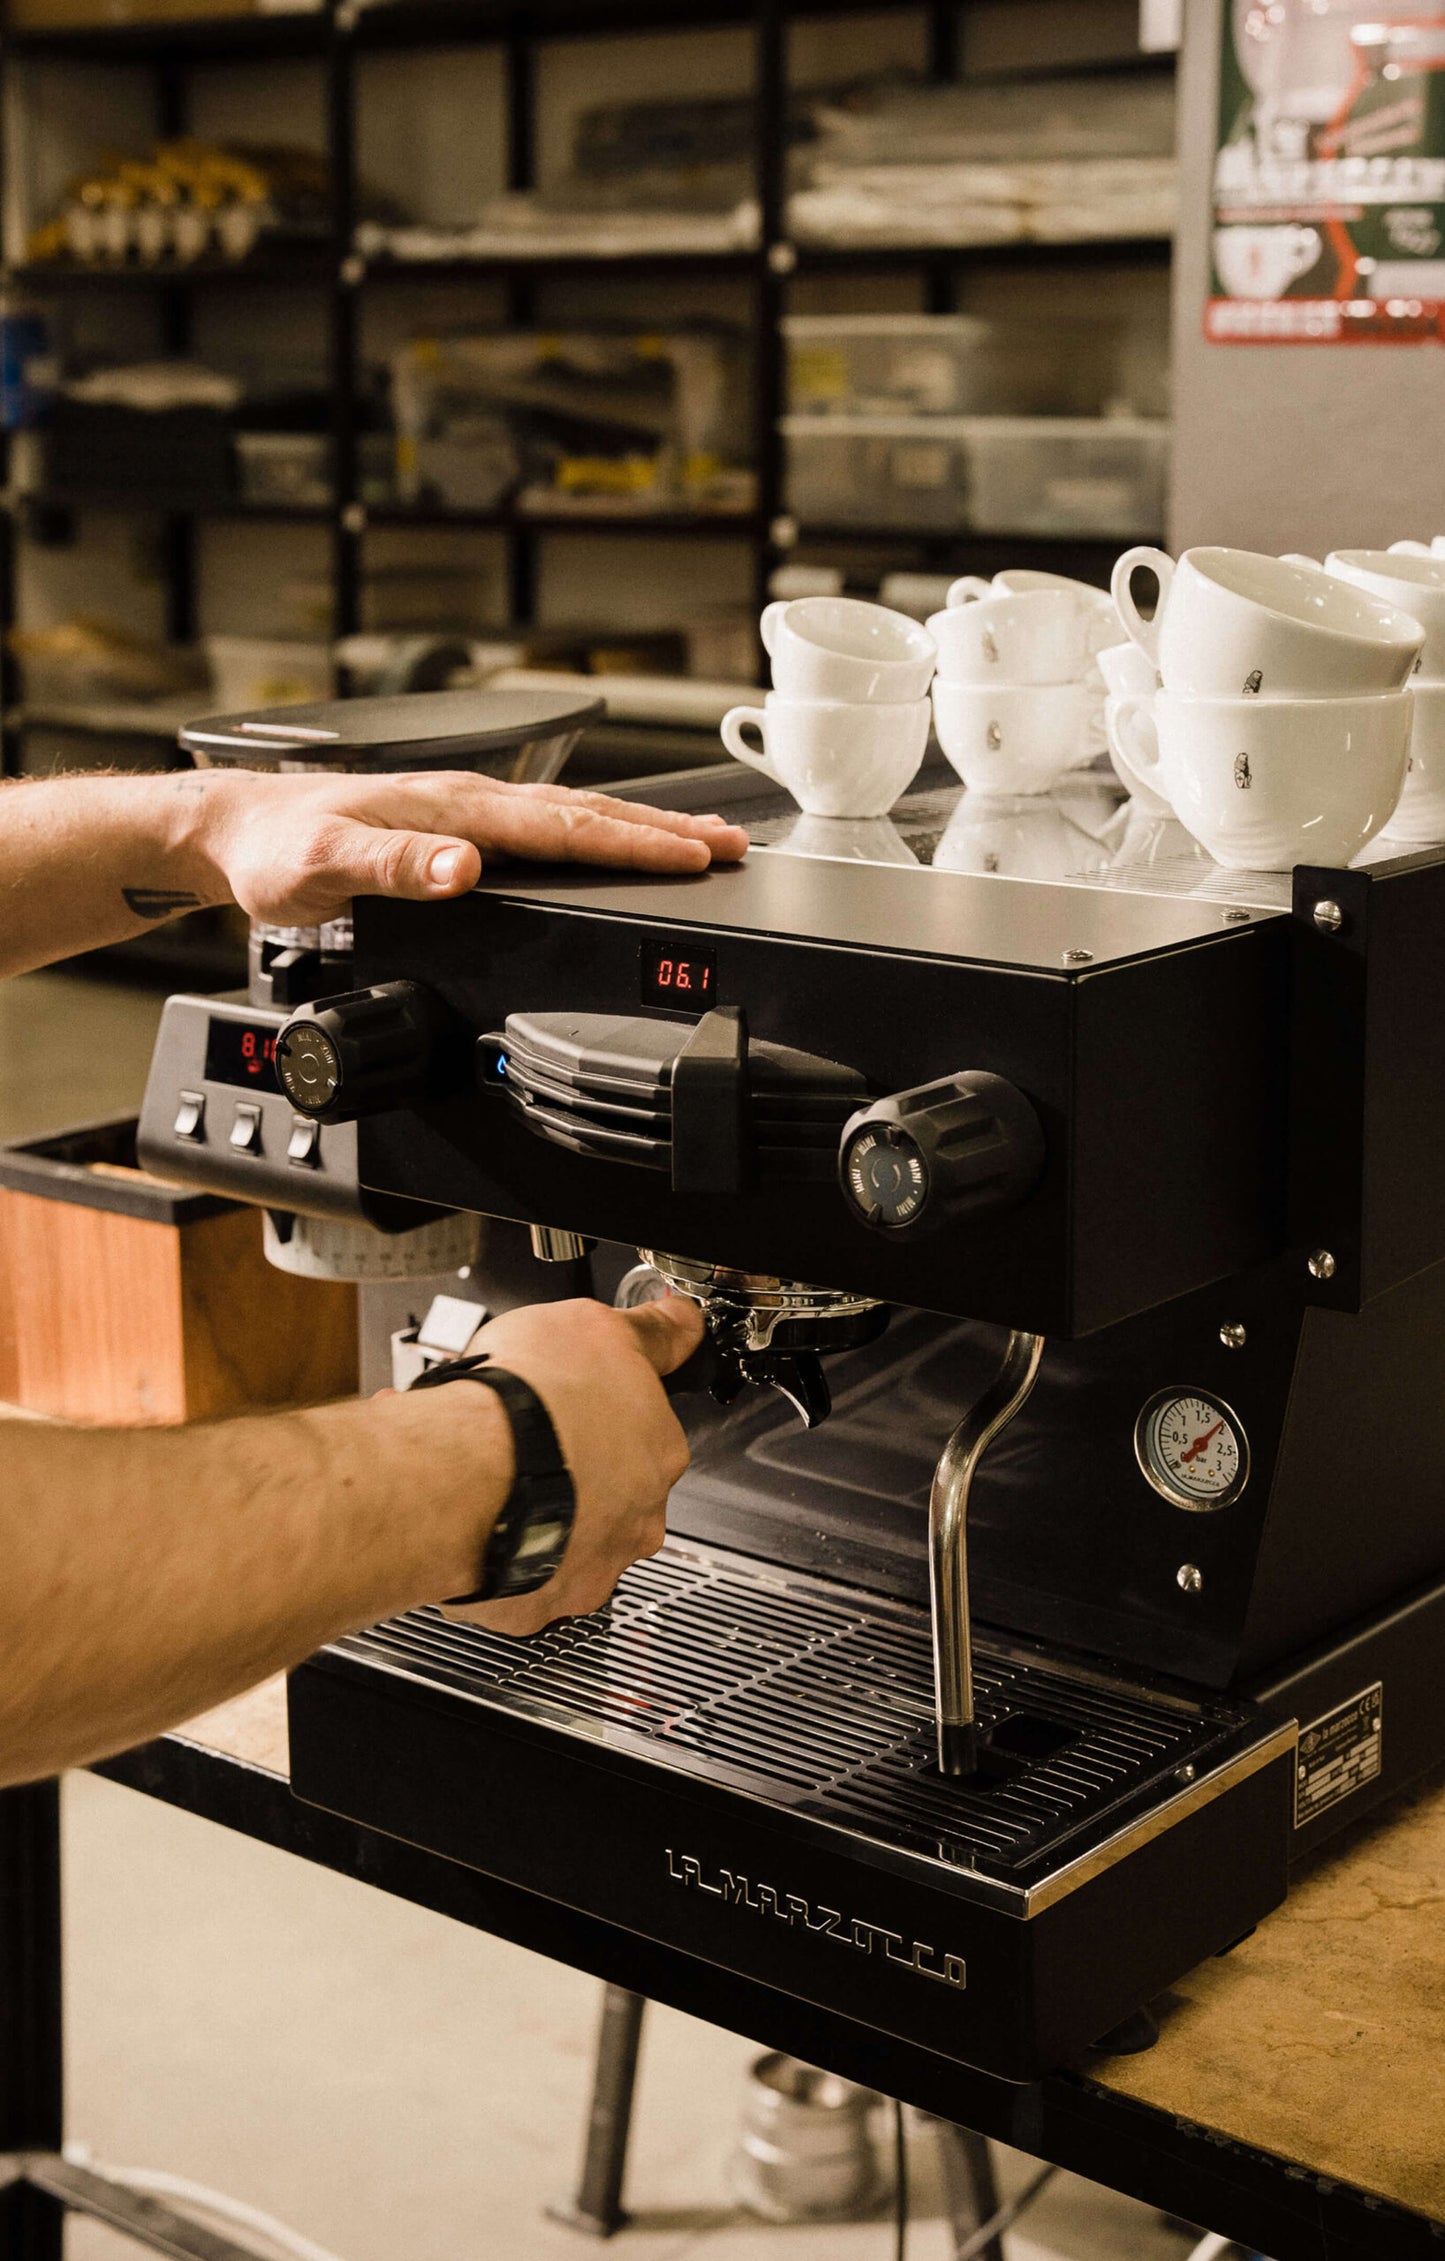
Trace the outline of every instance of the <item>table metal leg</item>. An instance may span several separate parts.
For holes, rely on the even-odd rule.
[[[59,1784],[52,1781],[0,1792],[0,2154],[60,2151],[63,2139],[63,2039],[62,2024]],[[64,2206],[53,2196],[20,2181],[0,2190],[0,2252],[7,2261],[62,2261]]]
[[[946,2210],[956,2249],[962,2252],[999,2210],[999,2195],[988,2143],[984,2136],[939,2118],[933,2123],[939,2150]],[[1005,2261],[1001,2235],[977,2250],[978,2261]]]
[[[604,1992],[595,2063],[593,2092],[577,2194],[571,2201],[547,2209],[552,2218],[600,2239],[614,2235],[627,2222],[621,2199],[646,1998],[610,1984]]]

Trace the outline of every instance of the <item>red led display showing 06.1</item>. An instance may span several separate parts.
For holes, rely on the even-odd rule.
[[[690,938],[657,936],[646,939],[641,947],[641,1002],[645,1005],[702,1013],[711,1009],[716,1000],[716,951],[693,943]]]

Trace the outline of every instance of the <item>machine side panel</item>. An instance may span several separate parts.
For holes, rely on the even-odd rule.
[[[1077,984],[1074,1102],[1074,1247],[1076,1320],[1080,1332],[1260,1263],[1285,1246],[1283,1118],[1286,1073],[1287,952],[1284,928],[1271,924],[1228,931],[1227,939],[1111,970],[1106,980],[1086,974]],[[1096,1302],[1095,1282],[1108,1279],[1109,1308]]]
[[[1445,1463],[1440,1452],[1439,1427],[1445,1402],[1445,1263],[1438,1264],[1355,1313],[1316,1309],[1307,1311],[1242,1648],[1239,1673],[1248,1679],[1440,1572],[1445,1565]]]
[[[1327,1249],[1335,1267],[1314,1293],[1323,1306],[1351,1310],[1445,1258],[1445,1175],[1440,1171],[1441,1096],[1445,1089],[1445,994],[1440,939],[1445,930],[1445,860],[1435,850],[1358,871],[1301,868],[1295,875],[1295,988],[1291,1118],[1291,1238],[1305,1249]]]

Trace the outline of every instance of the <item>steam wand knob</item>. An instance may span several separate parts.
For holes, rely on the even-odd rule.
[[[1006,1079],[984,1072],[964,1072],[877,1101],[849,1118],[840,1145],[839,1180],[846,1203],[861,1222],[880,1233],[902,1236],[928,1230],[962,1217],[1012,1207],[1031,1191],[1042,1172],[1045,1150],[1042,1130],[1031,1103]]]

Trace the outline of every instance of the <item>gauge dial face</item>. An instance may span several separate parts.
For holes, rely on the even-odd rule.
[[[1173,1389],[1151,1399],[1138,1419],[1135,1445],[1143,1472],[1163,1496],[1182,1508],[1200,1511],[1224,1507],[1240,1495],[1248,1474],[1248,1447],[1241,1424],[1229,1408],[1205,1394]]]

